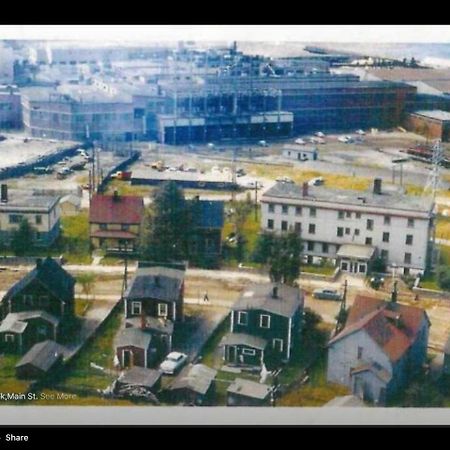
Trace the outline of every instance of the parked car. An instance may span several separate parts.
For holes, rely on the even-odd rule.
[[[276,178],[277,183],[278,182],[287,183],[294,183],[294,181],[290,178],[286,176],[282,176],[284,177],[280,177]]]
[[[268,143],[264,140],[260,140],[258,143],[259,146],[264,147],[268,147]]]
[[[308,183],[308,185],[313,186],[319,186],[324,184],[324,180],[323,177],[318,177],[311,179]]]
[[[214,143],[211,143],[211,142],[207,144],[207,147],[210,148],[214,148],[215,147]]]
[[[342,136],[338,137],[338,141],[344,143],[351,143],[355,140],[350,136],[346,135],[347,136]]]
[[[295,140],[295,144],[302,145],[306,145],[306,141],[304,140],[305,139],[299,138]]]
[[[356,135],[357,134],[361,136],[365,135],[366,133],[363,131],[365,130],[359,129],[356,131]]]
[[[319,131],[315,133],[315,136],[322,138],[326,136],[325,135],[323,132]]]
[[[337,290],[327,289],[315,289],[313,292],[313,297],[317,299],[332,300],[340,301],[342,300],[342,296]]]
[[[178,352],[171,352],[166,356],[165,360],[160,364],[160,370],[165,374],[173,375],[177,372],[187,363],[188,357],[186,354]]]

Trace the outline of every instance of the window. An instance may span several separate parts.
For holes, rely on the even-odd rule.
[[[22,215],[14,214],[10,214],[9,217],[9,223],[12,224],[19,224],[22,220],[23,216]]]
[[[310,210],[310,217],[316,217],[316,208],[311,207]]]
[[[284,343],[283,339],[278,338],[274,338],[272,342],[272,345],[273,349],[278,351],[281,352],[283,351]]]
[[[45,295],[40,295],[39,298],[38,303],[39,307],[44,308],[48,306],[49,301],[49,297]]]
[[[345,229],[345,233],[346,235],[350,235],[350,228],[346,227]]]
[[[367,219],[367,230],[373,230],[374,221],[371,219]]]
[[[315,224],[309,224],[308,230],[309,234],[315,234],[316,228]]]
[[[406,242],[405,240],[406,245],[412,245],[413,243],[413,235],[406,235]]]
[[[168,305],[165,303],[158,303],[158,316],[161,317],[167,317],[168,315]]]
[[[366,237],[365,241],[365,245],[372,245],[372,237]]]
[[[346,216],[347,218],[351,218],[351,211],[346,211]]]
[[[407,224],[407,225],[409,228],[413,228],[414,226],[414,219],[410,218],[409,217]]]
[[[275,205],[271,203],[269,203],[268,206],[268,212],[270,213],[274,213],[275,211]]]
[[[355,236],[359,236],[360,232],[360,230],[358,229],[354,229],[354,234]]]
[[[272,219],[268,219],[267,226],[268,229],[273,229],[274,227],[274,220]]]
[[[380,255],[381,259],[386,260],[388,259],[388,256],[389,254],[387,250],[381,250],[381,251]]]
[[[322,243],[322,252],[324,253],[328,253],[329,251],[329,247],[328,243]]]
[[[384,216],[384,225],[390,225],[391,223],[391,217],[389,216]]]
[[[242,354],[248,356],[255,356],[256,352],[254,349],[243,348],[242,350]]]
[[[15,339],[15,338],[14,334],[5,334],[5,341],[6,343],[10,342],[13,343]]]
[[[140,302],[132,302],[131,309],[133,310],[131,311],[133,315],[140,315],[142,311],[142,303]]]
[[[295,225],[295,230],[297,233],[301,233],[301,228],[302,230],[301,224],[300,222],[296,222]]]
[[[248,323],[248,313],[244,311],[238,311],[237,319],[237,323],[240,325],[247,325]]]
[[[344,219],[344,211],[338,211],[338,219]]]
[[[314,242],[312,241],[308,241],[307,244],[307,250],[309,251],[313,251],[314,249]]]
[[[36,215],[35,218],[35,222],[37,225],[41,225],[42,223],[42,216],[40,215]]]
[[[270,317],[269,315],[261,314],[260,317],[260,322],[259,324],[261,328],[270,328]]]
[[[282,205],[282,214],[286,215],[287,214],[289,213],[289,207],[286,205]]]
[[[302,214],[302,207],[300,206],[296,206],[295,210],[295,214],[298,216],[301,216]]]
[[[337,235],[338,237],[342,237],[344,234],[344,228],[342,227],[338,227],[337,230]]]
[[[121,226],[121,230],[124,231],[128,231],[129,229],[129,225],[127,224],[122,224]]]
[[[390,237],[390,233],[388,232],[383,232],[383,234],[382,241],[385,242],[389,242]]]
[[[404,258],[404,263],[407,264],[411,264],[411,255],[412,257],[411,253],[405,253]]]
[[[359,346],[358,345],[357,352],[357,359],[362,359],[363,353],[363,348]]]
[[[288,227],[288,222],[286,221],[281,221],[281,230],[283,231],[287,231]]]
[[[24,305],[31,307],[33,306],[33,295],[29,294],[25,294],[24,293],[23,298]]]
[[[103,230],[107,230],[107,224],[102,223],[102,224],[99,225],[99,229],[105,231]]]
[[[356,212],[355,215],[356,218],[359,219],[361,218],[361,213],[360,212]]]

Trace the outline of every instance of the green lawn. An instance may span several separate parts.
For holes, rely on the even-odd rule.
[[[16,379],[15,374],[15,366],[22,357],[18,355],[2,355],[0,358],[0,393],[15,393],[19,394],[26,393],[29,387],[29,382],[22,380]],[[12,403],[16,404],[17,403],[12,401],[7,403]]]
[[[89,226],[88,211],[81,211],[78,215],[62,217],[61,222],[62,234],[60,242],[61,247],[64,257],[68,263],[75,264],[90,264],[92,260],[90,252],[89,231]]]
[[[313,265],[302,265],[301,268],[301,272],[317,274],[325,275],[329,276],[333,275],[336,269],[336,267],[328,265],[321,266]]]

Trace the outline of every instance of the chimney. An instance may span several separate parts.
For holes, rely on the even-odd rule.
[[[302,193],[303,197],[307,197],[308,195],[308,183],[306,182],[304,182],[302,186]]]
[[[8,201],[8,188],[7,184],[1,184],[1,203],[7,203]]]
[[[397,301],[398,292],[397,291],[397,281],[395,281],[393,287],[393,289],[391,293],[391,301],[392,303],[396,303]]]
[[[377,195],[381,195],[382,193],[382,179],[380,178],[376,178],[374,179],[373,188],[373,193]]]
[[[278,298],[278,286],[276,285],[274,285],[272,291],[272,298]]]
[[[113,196],[113,201],[117,202],[118,200],[119,202],[120,198],[117,188],[116,190],[115,188]]]

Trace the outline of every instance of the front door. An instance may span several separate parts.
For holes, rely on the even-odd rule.
[[[125,368],[129,368],[130,367],[133,365],[133,356],[131,351],[129,350],[124,350],[123,353],[123,365]]]
[[[236,363],[236,359],[237,355],[236,347],[234,346],[229,346],[228,349],[228,361],[231,363]]]

